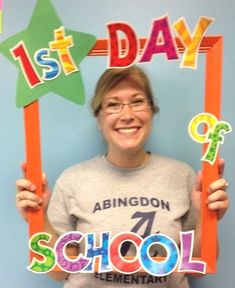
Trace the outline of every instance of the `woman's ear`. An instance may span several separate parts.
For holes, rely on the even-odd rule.
[[[102,131],[102,127],[101,122],[100,115],[99,113],[96,117],[97,125],[98,130],[101,131]]]

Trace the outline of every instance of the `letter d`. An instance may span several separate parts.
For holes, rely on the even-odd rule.
[[[109,60],[109,67],[126,67],[131,65],[135,61],[138,51],[138,45],[137,38],[133,29],[129,25],[125,23],[120,22],[118,23],[111,23],[107,25],[108,30],[110,38],[109,43],[109,49],[110,53]],[[126,42],[121,41],[125,39],[118,39],[118,34],[117,36],[118,31],[120,31],[124,33],[126,37]],[[125,53],[123,53],[122,49],[123,49]],[[125,43],[125,45],[121,44]]]

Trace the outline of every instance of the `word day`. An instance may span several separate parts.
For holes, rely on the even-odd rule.
[[[140,48],[140,42],[136,35],[135,30],[128,24],[123,22],[115,23],[111,23],[107,25],[109,36],[109,58],[108,67],[127,67],[137,62],[141,63],[153,61],[153,56],[157,54],[165,54],[167,60],[178,60],[179,58],[177,47],[173,35],[168,15],[161,18],[154,19],[150,31],[150,33],[142,52]],[[200,44],[207,29],[214,19],[206,17],[200,17],[192,35],[184,18],[182,17],[172,25],[173,30],[178,34],[179,38],[185,48],[180,66],[180,67],[191,68],[196,68],[197,64],[197,60]],[[120,33],[126,36],[125,37],[126,48],[122,49]]]
[[[149,274],[160,277],[168,275],[174,271],[181,272],[205,273],[206,269],[206,264],[205,262],[192,259],[192,255],[194,239],[194,231],[180,232],[180,251],[174,240],[167,236],[159,233],[150,235],[144,239],[136,233],[130,232],[122,232],[110,238],[110,232],[102,232],[100,235],[100,245],[95,244],[97,239],[95,233],[84,234],[77,231],[71,231],[60,236],[52,248],[45,245],[51,240],[51,235],[47,233],[39,233],[35,234],[30,238],[29,243],[30,250],[43,258],[43,260],[37,260],[34,256],[28,268],[31,272],[38,273],[46,273],[50,271],[57,265],[63,271],[71,273],[93,273],[95,272],[102,273],[114,271],[124,274],[132,274],[143,270]],[[75,258],[67,258],[65,249],[68,244],[79,244],[81,240],[85,240],[85,250],[84,255],[80,254]],[[136,255],[131,260],[126,258],[121,255],[121,247],[125,241],[132,242],[136,249]],[[165,259],[151,258],[149,251],[152,245],[159,245],[165,248],[166,255]],[[99,264],[98,271],[95,271],[95,259],[99,257]]]
[[[200,17],[192,35],[187,25],[186,20],[182,17],[171,26],[168,15],[154,20],[153,21],[150,33],[142,52],[140,48],[140,42],[133,27],[126,23],[122,22],[116,22],[107,24],[108,38],[108,68],[117,67],[127,67],[135,63],[142,63],[152,61],[154,56],[158,54],[165,54],[167,60],[178,60],[179,58],[176,42],[171,29],[175,31],[179,36],[180,40],[184,46],[184,50],[180,67],[196,68],[197,62],[197,58],[200,44],[207,29],[213,20],[212,18],[204,17]],[[70,35],[65,35],[65,30],[63,26],[53,30],[54,38],[48,44],[49,47],[41,47],[36,51],[29,51],[24,41],[21,41],[11,48],[10,51],[15,61],[19,61],[19,64],[25,79],[30,88],[32,88],[49,80],[56,79],[63,71],[66,76],[79,70],[74,61],[70,51],[73,48],[79,49],[79,47],[74,47],[74,38]],[[123,50],[121,43],[123,38],[126,48]],[[41,66],[41,76],[38,71]],[[57,53],[54,57],[50,54]],[[30,55],[34,55],[33,60]]]

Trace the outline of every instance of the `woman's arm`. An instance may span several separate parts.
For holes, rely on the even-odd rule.
[[[44,209],[44,231],[48,233],[52,236],[49,245],[51,247],[53,247],[59,236],[50,224],[48,218],[46,214],[50,198],[51,193],[48,184],[47,177],[43,172],[42,179],[43,189],[42,198],[35,194],[36,188],[37,188],[35,184],[24,178],[16,181],[16,186],[17,190],[16,197],[16,206],[22,218],[28,223],[28,208],[37,209]],[[69,273],[62,271],[51,271],[47,274],[56,281],[61,281],[65,280],[69,277]],[[66,252],[67,256],[74,256],[78,255],[78,248],[71,245],[67,245]],[[26,171],[26,164],[22,162],[21,166],[24,176]]]
[[[217,211],[218,215],[218,220],[221,220],[225,214],[229,206],[229,201],[228,196],[226,192],[227,185],[227,181],[223,178],[224,166],[224,161],[222,158],[219,163],[219,179],[215,181],[209,185],[208,196],[206,202],[210,210]],[[201,204],[202,182],[202,175],[200,171],[197,176],[195,185],[193,189],[192,196],[192,200],[195,207],[196,213],[196,217],[197,219],[195,228],[194,249],[194,253],[193,253],[195,257],[200,256],[201,236]],[[219,254],[217,250],[217,256]],[[218,243],[218,238],[217,241]]]

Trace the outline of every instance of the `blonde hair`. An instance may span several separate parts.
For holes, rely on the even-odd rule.
[[[132,81],[138,85],[146,94],[149,104],[153,113],[157,113],[159,111],[159,107],[155,103],[149,79],[145,73],[142,69],[134,65],[130,67],[126,68],[117,68],[107,69],[101,76],[97,83],[94,96],[91,102],[91,107],[95,116],[97,117],[99,113],[102,108],[102,103],[106,94],[122,81],[128,79]]]

